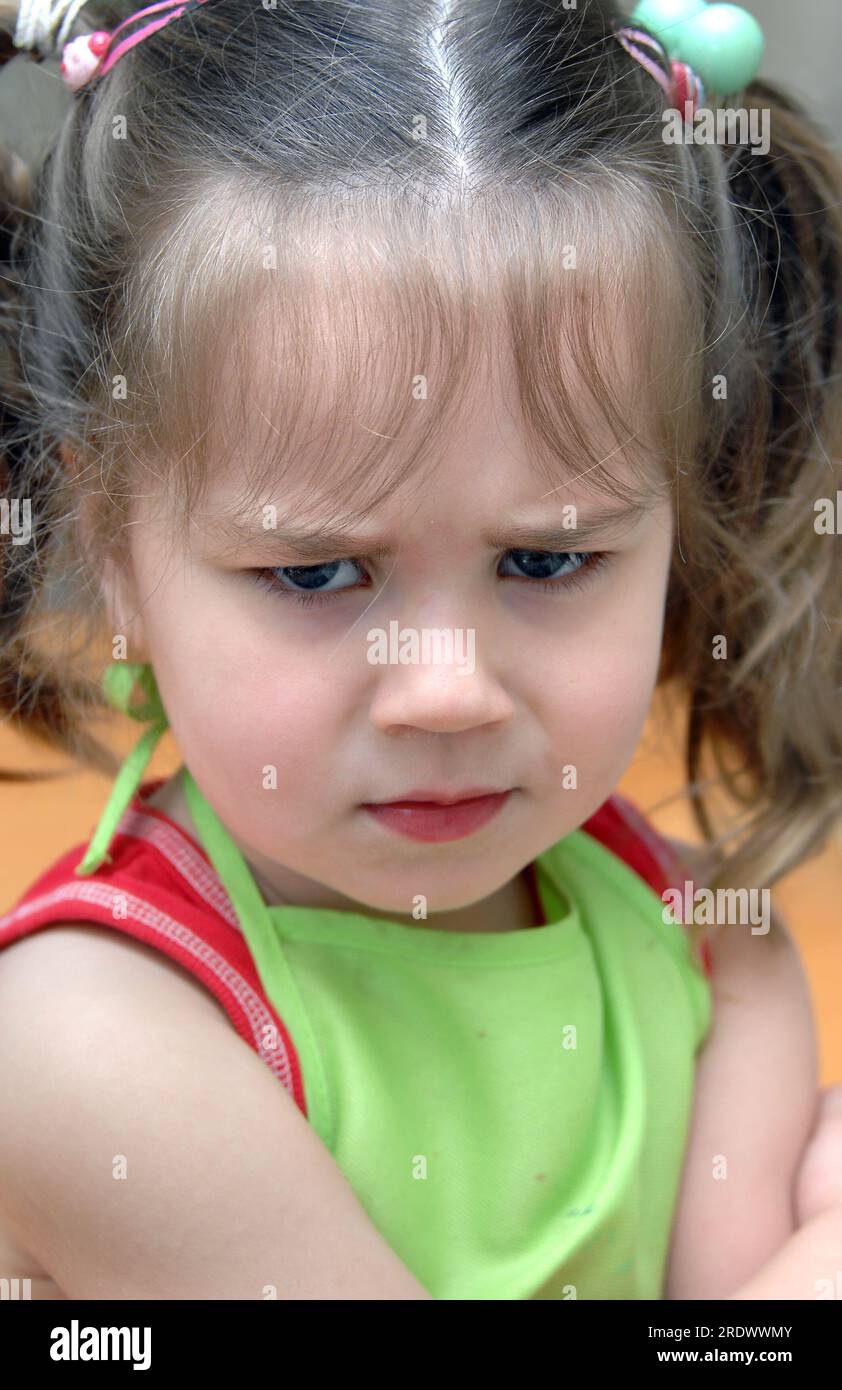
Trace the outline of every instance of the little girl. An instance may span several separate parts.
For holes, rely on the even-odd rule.
[[[780,90],[756,80],[756,28],[746,15],[730,46],[687,60],[698,4],[646,4],[631,23],[613,2],[299,3],[209,0],[130,14],[111,8],[26,6],[14,35],[21,50],[63,54],[70,108],[30,192],[7,164],[2,702],[21,729],[111,775],[118,767],[90,727],[111,705],[146,725],[88,841],[67,851],[0,920],[0,1275],[32,1278],[36,1297],[139,1299],[599,1299],[822,1297],[842,1258],[842,1191],[837,1091],[817,1103],[816,1039],[803,969],[781,920],[748,918],[740,906],[825,845],[842,809],[838,539],[817,518],[838,500],[842,175],[817,128]],[[667,842],[617,790],[658,688],[687,697],[687,780],[706,851]],[[666,116],[680,111],[687,137],[704,102],[738,90],[742,108],[770,119],[768,154],[744,143],[667,138]],[[150,753],[169,726],[183,761],[170,779],[143,780]],[[716,827],[711,792],[725,792],[744,814]],[[714,889],[714,916],[668,907]]]

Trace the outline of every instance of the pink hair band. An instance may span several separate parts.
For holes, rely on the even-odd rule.
[[[72,90],[78,90],[95,76],[105,75],[124,54],[141,41],[183,14],[203,4],[206,0],[159,0],[159,2],[145,7],[131,15],[111,32],[100,31],[74,39],[64,45],[60,71],[65,84]],[[119,34],[145,16],[154,14],[158,16],[115,44],[115,40]]]

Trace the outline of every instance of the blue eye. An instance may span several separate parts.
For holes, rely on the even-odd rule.
[[[361,569],[355,560],[337,560],[309,566],[290,566],[260,571],[260,575],[282,576],[293,585],[300,585],[300,588],[288,588],[279,580],[271,586],[283,593],[287,593],[302,597],[314,597],[327,592],[340,592],[352,586],[342,584],[337,582],[343,567]]]
[[[579,575],[592,571],[605,557],[605,553],[551,552],[525,550],[513,550],[506,553],[504,562],[511,556],[518,557],[514,562],[527,572],[525,578],[556,581],[561,577],[564,583],[577,582]],[[561,566],[572,561],[578,562],[577,567],[562,576],[559,573]]]
[[[331,602],[359,585],[337,582],[344,566],[363,572],[360,563],[353,559],[343,559],[306,566],[285,566],[252,571],[255,582],[262,588],[283,597],[295,597],[302,606]],[[514,562],[527,573],[500,576],[504,578],[516,578],[533,587],[540,586],[544,592],[558,593],[589,581],[611,559],[614,552],[549,552],[525,550],[510,550],[503,557],[504,563],[509,556],[519,557]],[[559,575],[560,568],[572,562],[576,567]],[[287,587],[300,584],[300,588]]]

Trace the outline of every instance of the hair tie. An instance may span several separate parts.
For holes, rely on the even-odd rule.
[[[747,86],[756,76],[764,51],[764,37],[758,21],[742,7],[726,3],[709,4],[706,0],[641,0],[630,17],[632,24],[615,28],[614,34],[626,51],[652,75],[665,92],[671,104],[685,114],[687,102],[690,116],[704,102],[708,91],[725,95]],[[658,55],[671,71],[669,77],[657,60]],[[646,25],[646,30],[635,28],[634,24]]]
[[[61,76],[67,88],[75,92],[94,78],[106,74],[122,56],[142,40],[187,12],[203,4],[206,0],[160,0],[135,12],[111,31],[98,30],[65,42],[65,37],[85,0],[21,0],[13,40],[14,48],[37,52],[44,56],[56,48],[62,47]],[[126,37],[118,40],[118,36],[147,16],[156,16]],[[57,35],[53,38],[53,30],[62,21]]]
[[[105,75],[123,55],[142,40],[187,12],[197,8],[206,0],[161,0],[136,12],[111,31],[97,31],[90,35],[82,36],[64,45],[60,71],[66,86],[74,92],[94,78]],[[118,35],[144,17],[152,15],[158,16],[115,44]]]

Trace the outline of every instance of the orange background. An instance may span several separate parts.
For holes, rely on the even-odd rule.
[[[6,832],[0,841],[3,887],[0,896],[0,911],[7,911],[39,874],[66,850],[90,837],[107,798],[110,784],[101,774],[79,771],[60,757],[23,738],[8,724],[0,724],[0,767],[63,770],[63,777],[36,785],[0,785],[0,800]],[[825,851],[776,884],[773,897],[798,944],[812,988],[821,1044],[821,1085],[842,1081],[842,1012],[839,1001],[842,970],[842,836],[838,829]],[[680,794],[683,783],[678,726],[654,707],[632,764],[617,789],[634,801],[659,830],[685,841],[699,841],[688,803]],[[166,732],[149,765],[144,778],[169,775],[181,762],[172,736]],[[124,755],[143,732],[141,726],[122,717],[114,722],[111,746]]]

